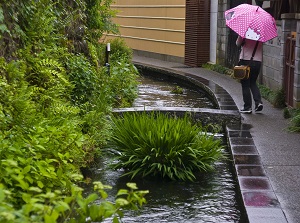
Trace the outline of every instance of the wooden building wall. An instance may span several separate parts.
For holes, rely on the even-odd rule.
[[[185,0],[174,0],[170,1],[164,0],[116,0],[112,7],[112,9],[118,10],[118,14],[114,20],[114,22],[120,26],[120,31],[121,35],[125,40],[129,47],[130,47],[136,51],[166,55],[180,58],[184,58],[185,38]],[[111,34],[107,37],[112,38],[117,37]]]

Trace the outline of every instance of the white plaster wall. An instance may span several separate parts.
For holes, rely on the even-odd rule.
[[[270,2],[268,1],[264,1],[262,7],[262,8],[266,8],[270,7]],[[253,5],[257,4],[255,2],[255,0],[252,0],[252,5]]]
[[[210,62],[215,64],[216,62],[217,43],[217,22],[218,4],[218,0],[211,0],[211,7],[210,18],[211,16],[210,23]]]

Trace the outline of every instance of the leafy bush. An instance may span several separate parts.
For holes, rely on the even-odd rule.
[[[86,17],[87,15],[86,21],[87,31],[87,35],[91,41],[96,42],[101,38],[104,32],[108,32],[117,33],[118,31],[118,27],[114,22],[113,24],[112,17],[116,16],[116,11],[112,10],[110,6],[113,1],[114,0],[87,0],[85,1],[86,5]]]
[[[138,83],[137,79],[138,77],[138,72],[137,68],[133,65],[131,61],[133,52],[132,49],[127,46],[124,40],[120,38],[115,38],[117,39],[110,40],[111,46],[111,51],[109,55],[109,63],[110,65],[109,72],[106,73],[106,76],[109,76],[107,82],[109,88],[108,90],[111,100],[113,107],[126,107],[131,106],[134,100],[137,96],[137,87]],[[102,53],[104,56],[105,51],[102,50],[106,48],[102,46],[98,46],[95,50],[98,55],[103,51]],[[100,63],[104,64],[104,61],[100,62]]]
[[[111,188],[110,186],[104,185],[100,182],[94,182],[94,188],[95,192],[85,197],[82,196],[83,189],[75,185],[71,185],[71,194],[67,197],[61,190],[49,191],[44,194],[39,192],[42,191],[37,187],[32,187],[30,188],[33,194],[29,197],[25,192],[23,198],[27,203],[22,203],[20,209],[15,209],[15,207],[11,201],[12,193],[1,184],[0,185],[0,222],[11,223],[20,223],[43,222],[49,223],[62,222],[79,223],[98,222],[111,217],[114,223],[119,223],[124,211],[128,209],[136,210],[142,206],[146,201],[144,197],[149,191],[136,190],[138,189],[134,183],[127,183],[128,189],[120,189],[117,194],[115,202],[107,201],[107,195],[106,190]]]
[[[140,204],[144,204],[143,192],[136,192],[134,186],[130,184],[131,190],[120,191],[121,195],[128,195],[125,200],[117,199],[115,204],[105,201],[105,194],[97,183],[97,192],[101,194],[99,205],[92,204],[99,195],[92,194],[85,199],[82,195],[82,188],[76,185],[83,182],[83,177],[79,169],[90,164],[96,149],[104,143],[109,133],[109,124],[107,120],[112,104],[109,78],[104,73],[99,62],[104,55],[98,54],[99,38],[104,32],[109,32],[114,26],[110,18],[114,14],[110,9],[111,0],[67,1],[58,0],[54,3],[50,0],[33,1],[29,0],[15,1],[3,0],[0,5],[0,173],[0,222],[84,222],[102,219],[111,216],[122,216],[122,208],[135,208]],[[117,85],[126,89],[127,85]],[[123,90],[115,88],[116,93]],[[74,219],[74,213],[80,214]],[[115,217],[114,221],[119,222]]]
[[[138,73],[137,69],[133,64],[122,61],[121,61],[117,63],[116,63],[111,66],[110,88],[111,97],[112,95],[114,107],[127,107],[132,105],[132,103],[137,96],[137,90],[138,80],[137,82]]]
[[[159,113],[154,113],[148,114],[145,112],[141,114],[137,113],[126,113],[121,117],[113,117],[113,135],[109,145],[113,149],[117,150],[119,155],[116,155],[117,163],[112,165],[115,169],[123,168],[128,171],[124,174],[132,177],[139,176],[145,177],[148,176],[156,176],[173,180],[189,180],[191,181],[195,179],[194,172],[209,171],[213,170],[213,163],[222,157],[222,148],[220,140],[216,140],[212,135],[204,134],[204,130],[192,124],[187,115],[183,118],[172,118],[167,115]]]
[[[57,105],[53,102],[46,108],[42,109],[38,102],[32,99],[36,96],[35,87],[28,86],[28,83],[24,79],[25,74],[24,63],[14,61],[6,64],[3,60],[0,64],[1,69],[0,82],[0,147],[0,158],[1,162],[0,169],[3,173],[0,177],[0,182],[5,183],[13,193],[15,198],[21,198],[23,193],[30,189],[30,185],[40,187],[46,190],[59,187],[68,184],[72,183],[71,175],[78,172],[78,167],[85,164],[82,146],[87,144],[87,138],[82,134],[80,126],[81,121],[78,116],[78,109],[74,108],[67,103],[63,104],[58,98],[54,98]]]
[[[68,76],[70,81],[74,86],[71,95],[72,100],[75,105],[79,106],[89,101],[91,98],[94,92],[97,87],[97,77],[95,68],[91,65],[89,61],[82,55],[75,55],[73,56],[68,58],[67,65],[68,72]]]
[[[132,49],[128,47],[123,38],[116,38],[110,41],[111,45],[110,62],[110,63],[114,64],[122,61],[129,62],[131,62],[131,60],[133,53]]]
[[[144,196],[148,191],[136,191],[136,185],[128,184],[130,190],[120,190],[114,203],[106,201],[105,187],[100,183],[95,183],[97,194],[91,194],[85,199],[82,195],[83,189],[75,185],[83,180],[79,167],[84,166],[87,161],[84,149],[90,146],[90,139],[82,133],[81,125],[82,121],[78,115],[79,110],[67,104],[60,103],[56,98],[57,105],[53,104],[47,108],[47,112],[39,110],[36,101],[32,100],[35,87],[30,87],[23,77],[26,70],[23,63],[13,61],[7,64],[4,60],[0,60],[0,166],[0,218],[0,222],[16,223],[43,222],[78,222],[99,221],[112,216],[115,222],[119,222],[119,218],[123,216],[123,210],[128,208],[135,209],[141,206],[145,201]],[[99,204],[94,203],[99,197],[101,195]]]

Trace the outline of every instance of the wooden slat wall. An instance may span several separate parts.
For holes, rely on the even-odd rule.
[[[186,40],[185,49],[185,58],[184,63],[187,65],[197,67],[209,61],[210,39],[210,1],[206,0],[186,0],[186,23],[185,42]]]
[[[147,0],[149,1],[141,0],[116,0],[112,7],[112,9],[118,10],[119,12],[114,20],[114,22],[120,25],[120,31],[122,36],[130,47],[136,50],[144,51],[184,58],[185,40],[185,0]],[[116,36],[109,34],[108,38],[115,38]]]

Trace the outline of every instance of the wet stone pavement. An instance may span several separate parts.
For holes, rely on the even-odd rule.
[[[250,130],[249,125],[242,125],[227,126],[227,137],[231,150],[234,164],[244,205],[248,216],[249,222],[262,223],[282,223],[287,222],[284,215],[277,198],[273,190],[268,177],[267,177],[259,154],[254,143]]]

